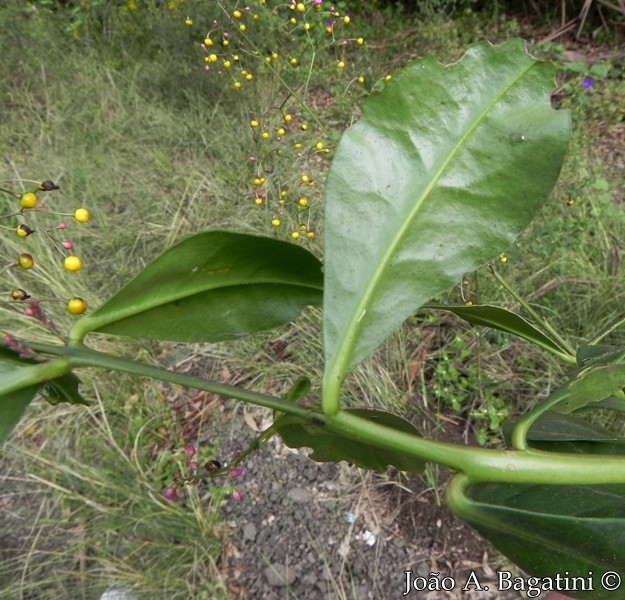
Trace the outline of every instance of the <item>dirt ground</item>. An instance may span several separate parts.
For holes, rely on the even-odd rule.
[[[244,461],[245,474],[233,482],[241,496],[241,501],[228,500],[223,507],[229,534],[221,563],[221,570],[233,598],[244,600],[260,598],[271,600],[385,600],[405,597],[476,600],[521,598],[520,593],[497,591],[497,570],[515,569],[468,526],[451,514],[440,497],[447,475],[443,472],[430,472],[431,485],[419,476],[407,478],[396,472],[373,474],[345,464],[319,464],[308,459],[304,452],[289,449],[277,438]],[[260,430],[270,423],[257,411],[243,419],[230,417],[230,403],[224,403],[222,418],[230,424],[227,435],[220,443],[222,455],[243,450],[241,439],[252,440],[254,427]],[[448,591],[420,591],[424,580],[434,575]]]

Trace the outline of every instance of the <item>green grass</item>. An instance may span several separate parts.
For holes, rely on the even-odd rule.
[[[130,16],[94,2],[97,11],[83,24],[78,42],[65,35],[63,15],[34,14],[27,6],[0,10],[0,25],[7,33],[0,41],[0,148],[4,159],[1,179],[54,179],[62,188],[50,196],[50,205],[66,213],[81,205],[93,214],[89,224],[71,226],[72,235],[85,266],[78,276],[56,268],[59,252],[32,239],[39,267],[27,276],[28,287],[41,296],[63,298],[78,293],[94,307],[166,247],[188,234],[206,229],[232,229],[286,237],[303,221],[319,235],[306,245],[320,254],[322,198],[326,156],[309,151],[319,139],[331,148],[332,141],[319,130],[302,133],[298,126],[308,119],[269,74],[237,93],[228,79],[206,76],[198,41],[204,34],[202,3],[189,3],[195,26],[186,29],[183,13],[163,14],[156,9]],[[218,491],[210,504],[192,496],[184,508],[161,500],[179,450],[187,441],[167,399],[173,392],[154,384],[88,372],[83,374],[92,408],[34,405],[4,452],[0,531],[0,598],[69,598],[94,598],[111,583],[125,583],[151,598],[225,598],[216,563],[220,545]],[[573,96],[578,127],[561,182],[542,214],[499,270],[551,323],[577,344],[619,317],[625,288],[618,256],[625,220],[615,192],[623,189],[622,173],[608,168],[600,138],[589,133],[624,114],[622,80],[599,80],[585,103]],[[511,413],[523,411],[562,382],[563,368],[553,359],[505,336],[485,333],[446,317],[418,316],[384,344],[349,380],[345,392],[349,404],[385,407],[413,418],[423,429],[438,436],[443,423],[439,415],[456,420],[473,442],[470,424],[492,442],[487,410],[501,402]],[[390,10],[353,23],[354,33],[368,40],[361,54],[350,55],[344,74],[336,71],[340,48],[328,47],[313,56],[310,45],[301,53],[300,71],[281,71],[292,86],[302,77],[301,90],[336,132],[350,123],[365,93],[352,79],[362,73],[369,85],[414,57],[433,51],[441,60],[456,60],[469,43],[485,38],[498,42],[519,32],[517,24],[498,15],[466,13],[453,20],[436,16],[412,21]],[[311,377],[316,398],[322,369],[318,310],[309,310],[292,329],[228,345],[195,346],[183,351],[194,368],[218,379],[226,372],[259,390],[280,393],[301,374]],[[255,207],[253,177],[265,174],[270,182],[269,195],[284,189],[289,194],[280,229],[268,225],[279,209],[269,202]],[[257,117],[273,135],[287,109],[296,119],[280,156],[275,139],[265,144],[248,124]],[[97,344],[151,362],[165,356],[158,344],[137,344],[99,338]],[[512,303],[486,273],[478,272],[467,291],[482,301]],[[20,317],[13,304],[0,303],[0,329],[32,335],[38,328]],[[12,256],[21,247],[15,235],[2,236],[2,254]],[[46,306],[64,329],[71,322],[58,303]],[[3,272],[4,288],[23,284],[23,273]],[[304,193],[314,207],[303,212],[293,204]],[[317,185],[302,187],[301,174],[309,174]],[[623,334],[617,330],[609,341],[623,343]],[[292,145],[301,141],[300,157]]]

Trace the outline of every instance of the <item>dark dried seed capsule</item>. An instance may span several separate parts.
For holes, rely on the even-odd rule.
[[[18,289],[14,289],[11,293],[11,298],[14,300],[19,301],[23,301],[29,299],[31,296],[24,290],[20,288],[16,288]]]
[[[60,189],[53,181],[49,180],[44,181],[38,185],[38,189],[42,191],[52,191]]]

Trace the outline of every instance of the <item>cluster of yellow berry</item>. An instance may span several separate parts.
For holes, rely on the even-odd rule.
[[[12,231],[20,238],[25,239],[39,231],[63,256],[62,265],[67,271],[76,272],[82,268],[82,260],[75,254],[73,242],[57,239],[59,232],[65,231],[68,226],[64,221],[58,222],[52,227],[35,230],[34,221],[39,214],[64,218],[71,217],[75,221],[82,224],[86,223],[90,217],[89,212],[84,208],[78,208],[72,213],[61,213],[47,208],[45,200],[42,196],[60,189],[52,180],[46,180],[36,184],[34,191],[19,193],[3,188],[0,191],[13,197],[17,202],[16,210],[4,215],[0,216],[0,222],[7,222],[11,225],[1,224],[1,228]],[[40,304],[40,299],[33,298],[24,288],[14,288],[9,294],[11,301],[26,303],[23,315],[36,319],[53,332],[58,333],[54,324],[46,315]],[[27,271],[35,267],[35,260],[31,252],[21,251],[16,258],[4,266],[0,272],[4,273],[10,269],[15,268]],[[73,315],[78,315],[87,311],[87,302],[82,298],[75,296],[63,301],[68,312]]]
[[[242,8],[236,3],[229,7],[226,2],[218,2],[223,17],[213,20],[200,45],[205,61],[204,70],[235,91],[248,89],[250,105],[265,104],[251,111],[249,125],[254,146],[248,162],[252,204],[266,209],[267,220],[273,228],[286,229],[291,240],[311,240],[315,237],[312,208],[321,202],[322,191],[314,188],[326,166],[324,159],[330,156],[333,145],[331,135],[319,119],[317,103],[325,104],[334,102],[332,98],[322,98],[310,91],[309,86],[313,71],[334,71],[346,89],[354,82],[365,84],[365,77],[360,75],[345,79],[347,72],[352,71],[358,61],[350,61],[349,49],[365,47],[365,38],[351,35],[352,16],[343,13],[326,0],[276,2],[272,4],[271,0],[258,0]],[[268,98],[254,93],[252,84],[268,76],[278,83],[280,97]],[[187,25],[194,25],[190,16],[186,21]]]

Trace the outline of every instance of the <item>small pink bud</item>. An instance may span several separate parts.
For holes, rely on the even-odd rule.
[[[203,43],[200,44],[201,49],[206,49],[206,45]]]
[[[67,241],[62,243],[63,247],[67,250],[71,250],[74,247],[72,242]]]
[[[174,479],[181,479],[182,477],[183,476],[181,471],[176,471],[178,472],[174,473]]]
[[[57,229],[63,230],[67,228],[67,224],[65,223],[60,223],[57,225]]]
[[[244,473],[245,472],[243,467],[236,466],[238,467],[233,467],[230,471],[231,476],[236,478],[237,477],[241,477]]]
[[[190,461],[188,464],[189,469],[193,470],[197,470],[199,467],[199,465],[197,461]]]
[[[177,495],[176,488],[172,486],[168,486],[162,495],[168,500],[172,500],[176,499]]]
[[[194,446],[190,445],[189,445],[185,448],[185,452],[187,456],[192,456],[196,454],[196,449]]]
[[[234,501],[240,501],[242,500],[242,496],[240,492],[236,490],[232,493],[232,496],[231,496]]]
[[[34,317],[35,315],[35,311],[33,308],[29,307],[25,309],[24,308],[23,314],[28,317]]]
[[[205,73],[206,72],[209,72],[210,70],[210,68],[207,64],[204,68]]]

